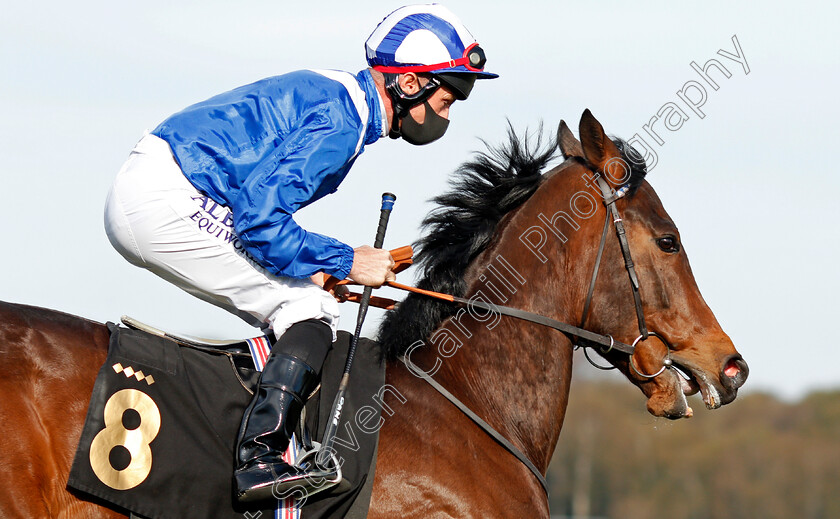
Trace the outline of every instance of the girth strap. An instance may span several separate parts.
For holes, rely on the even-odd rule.
[[[548,493],[548,486],[545,478],[531,461],[515,446],[469,408],[424,371],[416,368],[412,368],[410,361],[404,357],[398,357],[412,373],[420,377],[429,384],[480,427],[498,443],[525,465],[535,476],[541,485],[547,496]]]

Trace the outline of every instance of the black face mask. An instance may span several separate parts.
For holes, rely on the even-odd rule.
[[[432,109],[426,100],[423,105],[425,109],[425,118],[422,124],[417,123],[409,113],[403,118],[400,133],[403,139],[413,145],[422,145],[430,143],[442,137],[448,128],[449,120],[440,116]]]

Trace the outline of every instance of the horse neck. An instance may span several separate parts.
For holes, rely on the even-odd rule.
[[[541,469],[545,469],[549,463],[561,429],[568,399],[572,362],[572,348],[569,338],[553,329],[498,315],[483,315],[475,309],[465,309],[443,323],[431,339],[442,362],[436,378],[517,446]],[[494,243],[474,261],[467,273],[468,297],[534,312],[578,325],[586,292],[586,281],[591,273],[601,220],[595,217],[577,223],[578,229],[563,229],[566,243],[546,227],[545,219],[550,221],[563,204],[568,213],[568,201],[583,184],[565,180],[556,173],[529,200],[499,226]],[[548,241],[541,256],[519,238],[534,226],[541,227]]]

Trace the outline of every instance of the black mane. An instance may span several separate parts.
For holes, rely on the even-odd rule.
[[[560,154],[555,140],[545,143],[540,130],[532,140],[527,133],[520,139],[509,126],[507,143],[495,148],[487,145],[487,152],[478,152],[472,160],[461,165],[450,180],[451,190],[433,199],[437,206],[423,221],[424,236],[415,244],[415,266],[421,271],[418,287],[463,297],[467,288],[464,280],[465,272],[475,257],[489,245],[502,218],[527,200],[539,188],[544,168]],[[410,293],[381,323],[377,340],[386,348],[386,354],[391,358],[401,355],[416,341],[426,339],[444,319],[454,314],[457,309],[455,305]],[[630,197],[646,175],[644,164],[638,165],[641,155],[628,144],[619,139],[614,139],[625,158],[632,157],[628,162],[631,166]]]

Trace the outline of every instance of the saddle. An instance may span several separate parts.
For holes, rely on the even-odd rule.
[[[232,478],[237,434],[242,413],[249,402],[259,377],[251,354],[255,341],[271,344],[272,338],[256,338],[243,341],[219,341],[174,335],[123,316],[124,327],[108,322],[111,337],[107,359],[98,373],[67,487],[123,512],[146,518],[249,518],[274,516],[274,510],[259,510],[240,505],[233,499]],[[354,369],[335,446],[344,481],[335,487],[307,498],[294,516],[309,519],[332,517],[366,517],[372,487],[378,429],[360,428],[357,414],[364,417],[364,424],[380,422],[385,362],[377,342],[361,338],[357,346]],[[341,375],[352,335],[340,331],[323,368],[322,384],[306,405],[299,442],[311,444],[310,438],[322,438]]]

